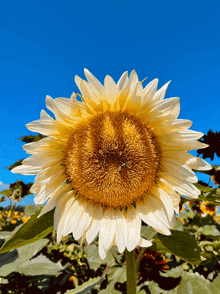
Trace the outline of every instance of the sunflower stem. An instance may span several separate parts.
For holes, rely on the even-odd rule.
[[[136,261],[136,273],[138,276],[138,271],[140,262],[143,255],[146,250],[146,248],[142,248],[141,252],[140,252]]]
[[[136,294],[137,292],[136,288],[137,278],[135,262],[135,250],[134,250],[130,252],[126,249],[126,265],[127,283],[127,294]]]

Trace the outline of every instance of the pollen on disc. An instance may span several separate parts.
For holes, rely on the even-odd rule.
[[[93,117],[77,125],[70,136],[65,151],[65,156],[64,163],[67,176],[76,191],[85,198],[104,207],[119,208],[127,207],[131,205],[140,198],[151,188],[155,181],[160,161],[160,149],[154,134],[141,119],[131,114],[124,112],[104,112]]]

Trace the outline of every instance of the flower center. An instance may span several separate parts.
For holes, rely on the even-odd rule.
[[[146,194],[155,182],[160,160],[160,149],[153,132],[140,118],[131,114],[124,112],[112,112],[108,111],[97,115],[77,125],[70,136],[65,151],[64,163],[66,174],[75,189],[85,198],[106,207],[117,208],[121,208],[130,206],[146,192]]]

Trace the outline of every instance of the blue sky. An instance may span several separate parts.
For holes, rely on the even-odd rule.
[[[137,1],[103,1],[99,0],[63,1],[49,0],[27,1],[1,0],[1,9],[1,92],[0,139],[1,143],[0,162],[0,180],[4,185],[0,185],[1,190],[18,179],[27,183],[33,181],[34,177],[22,176],[10,173],[5,167],[26,156],[22,148],[22,142],[15,139],[32,133],[26,129],[25,124],[39,118],[41,109],[45,109],[45,98],[47,94],[53,97],[70,97],[71,93],[78,90],[74,80],[76,74],[84,78],[83,69],[87,68],[102,81],[107,74],[118,80],[123,71],[135,69],[142,81],[147,75],[149,81],[155,78],[159,78],[159,87],[168,81],[172,79],[166,97],[180,97],[181,109],[180,118],[185,118],[193,121],[192,129],[206,133],[210,129],[220,131],[219,109],[220,77],[220,32],[219,1],[169,1],[159,0],[149,1],[145,0]],[[220,160],[216,159],[214,164],[220,164]],[[33,200],[26,198],[26,204]]]

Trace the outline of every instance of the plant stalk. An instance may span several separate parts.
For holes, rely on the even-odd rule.
[[[134,250],[130,252],[126,249],[126,265],[127,283],[127,294],[137,294],[136,284],[137,282],[137,278],[135,262],[135,250]]]

